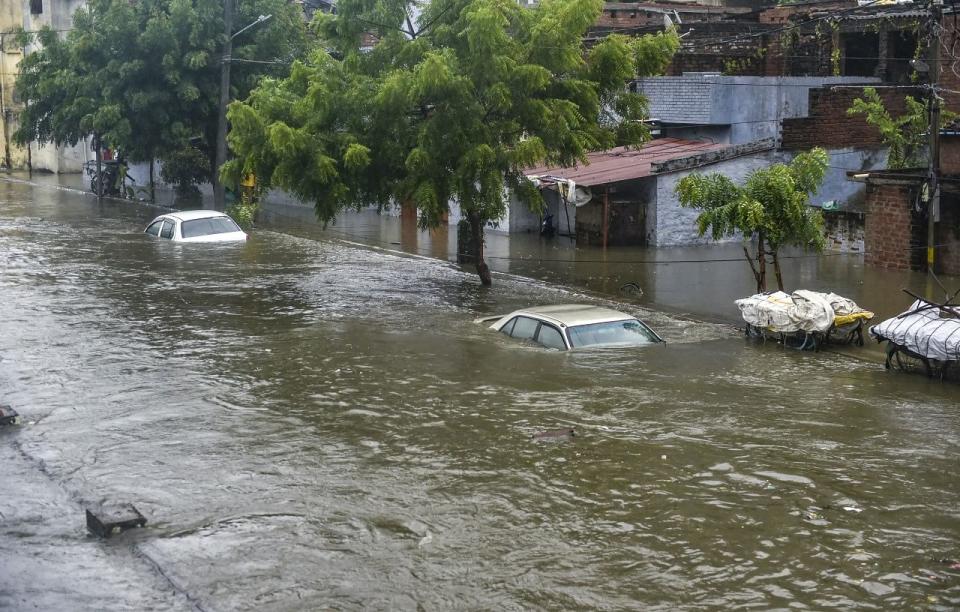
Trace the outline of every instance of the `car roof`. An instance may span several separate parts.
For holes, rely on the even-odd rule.
[[[210,210],[188,210],[184,211],[178,211],[167,213],[163,216],[177,219],[181,221],[186,221],[204,218],[224,217],[228,216],[221,212]]]
[[[633,316],[608,308],[582,304],[561,304],[532,307],[516,311],[506,316],[511,317],[519,315],[532,315],[557,322],[565,326],[572,326],[635,319]]]

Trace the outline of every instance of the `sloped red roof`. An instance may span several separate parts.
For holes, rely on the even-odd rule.
[[[527,170],[525,174],[541,176],[546,175],[574,180],[578,185],[589,186],[608,184],[651,176],[651,163],[687,157],[709,151],[727,148],[729,145],[672,138],[662,138],[647,142],[639,149],[628,149],[624,147],[618,147],[605,151],[588,154],[588,164],[566,168],[560,167],[538,167]]]

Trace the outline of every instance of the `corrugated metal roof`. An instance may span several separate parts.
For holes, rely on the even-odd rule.
[[[525,174],[541,176],[546,175],[574,180],[578,185],[589,186],[608,184],[651,176],[651,163],[687,157],[705,152],[727,148],[727,145],[670,138],[662,138],[645,143],[639,150],[619,147],[607,151],[588,154],[588,164],[566,168],[560,167],[539,167],[528,170]]]

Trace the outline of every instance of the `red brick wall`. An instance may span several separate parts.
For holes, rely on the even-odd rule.
[[[603,10],[595,25],[600,27],[621,28],[627,28],[651,25],[664,26],[664,17],[662,13],[657,13],[640,10],[637,9],[641,7],[627,9],[622,8],[618,5],[614,6],[610,5],[605,5]]]
[[[855,99],[863,95],[862,89],[851,88],[821,89],[810,89],[809,100],[809,116],[802,118],[784,119],[782,123],[782,148],[789,150],[804,150],[817,146],[829,148],[860,147],[874,147],[882,145],[879,132],[876,128],[866,123],[862,115],[848,116],[846,112]],[[901,115],[905,110],[903,90],[891,89],[878,89],[878,93],[893,116]]]
[[[824,11],[841,10],[855,7],[858,3],[854,0],[836,0],[809,4],[800,4],[776,6],[761,12],[758,19],[762,23],[786,23],[790,21],[792,17],[797,16],[803,18],[807,18],[809,13],[815,11],[819,12]]]
[[[943,194],[941,201],[941,215],[937,230],[936,242],[939,246],[937,252],[937,260],[936,269],[942,274],[960,276],[960,196],[953,194]]]
[[[764,61],[753,52],[747,52],[733,53],[677,53],[666,72],[667,76],[680,76],[685,72],[717,72],[730,76],[764,76]]]
[[[960,137],[954,136],[941,137],[940,157],[941,163],[941,173],[949,175],[960,175]]]
[[[920,246],[917,234],[919,228],[913,217],[912,210],[913,195],[908,187],[895,185],[884,185],[868,184],[866,192],[866,210],[864,244],[866,254],[865,263],[888,268],[906,269],[917,266],[925,254],[916,247]]]
[[[960,75],[956,74],[960,71],[960,62],[945,62],[941,63],[941,69],[938,81],[940,86],[955,92],[960,91]],[[942,20],[944,31],[940,39],[944,41],[955,41],[959,33],[957,27],[960,23],[955,22],[957,15],[945,15]],[[960,109],[960,94],[945,91],[940,93],[944,99],[942,107],[956,112]],[[941,48],[941,58],[946,60],[946,54]]]

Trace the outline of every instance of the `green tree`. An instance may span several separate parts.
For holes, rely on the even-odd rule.
[[[778,256],[779,247],[790,245],[822,251],[825,245],[821,212],[809,206],[809,196],[817,190],[822,182],[827,168],[828,158],[824,149],[817,148],[797,156],[790,164],[777,164],[751,172],[741,186],[721,174],[691,174],[681,180],[675,189],[682,206],[702,210],[697,219],[699,235],[703,236],[709,230],[714,240],[740,233],[746,239],[756,238],[756,251],[752,256],[744,245],[744,253],[755,277],[758,292],[766,291],[766,263],[768,254],[772,257],[779,289],[784,289]]]
[[[184,157],[193,147],[212,160],[216,130],[221,52],[224,44],[222,5],[216,0],[92,0],[75,12],[73,28],[64,38],[46,28],[36,35],[42,49],[23,58],[15,87],[25,103],[16,140],[71,145],[94,133],[106,145],[119,148],[130,161],[170,161],[174,168],[183,168]],[[233,55],[237,60],[256,59],[266,63],[237,61],[232,81],[237,95],[245,97],[263,74],[285,75],[293,55],[302,53],[306,44],[306,30],[299,9],[284,0],[240,0],[237,21],[245,24],[260,14],[273,14],[271,21],[239,37]],[[195,180],[195,171],[188,168],[185,174],[167,174],[182,186]]]
[[[874,88],[868,87],[864,89],[864,97],[856,99],[847,111],[848,116],[863,115],[867,123],[876,127],[880,133],[881,139],[889,149],[888,168],[897,169],[925,166],[927,162],[926,150],[928,126],[928,115],[924,103],[909,96],[905,96],[906,112],[898,117],[892,117]],[[953,113],[944,112],[942,116],[944,124],[956,117]]]
[[[265,80],[246,101],[232,104],[229,113],[232,129],[228,140],[237,158],[223,167],[223,180],[233,182],[253,171],[264,186],[280,187],[313,204],[320,219],[328,223],[343,209],[411,203],[417,207],[422,227],[440,225],[452,199],[457,202],[470,227],[478,273],[484,285],[492,282],[482,251],[484,226],[505,214],[507,187],[534,210],[543,209],[539,192],[524,178],[523,169],[542,163],[569,165],[585,160],[587,152],[619,145],[637,145],[650,137],[643,123],[647,108],[644,98],[626,89],[629,79],[662,71],[680,43],[674,31],[638,38],[612,35],[586,50],[582,37],[600,14],[601,0],[545,0],[535,9],[524,9],[514,0],[432,0],[414,26],[410,4],[402,0],[342,0],[337,15],[322,16],[315,24],[331,53],[315,51],[307,61],[295,63],[288,78]],[[371,36],[378,42],[370,51],[360,52],[361,40]]]

